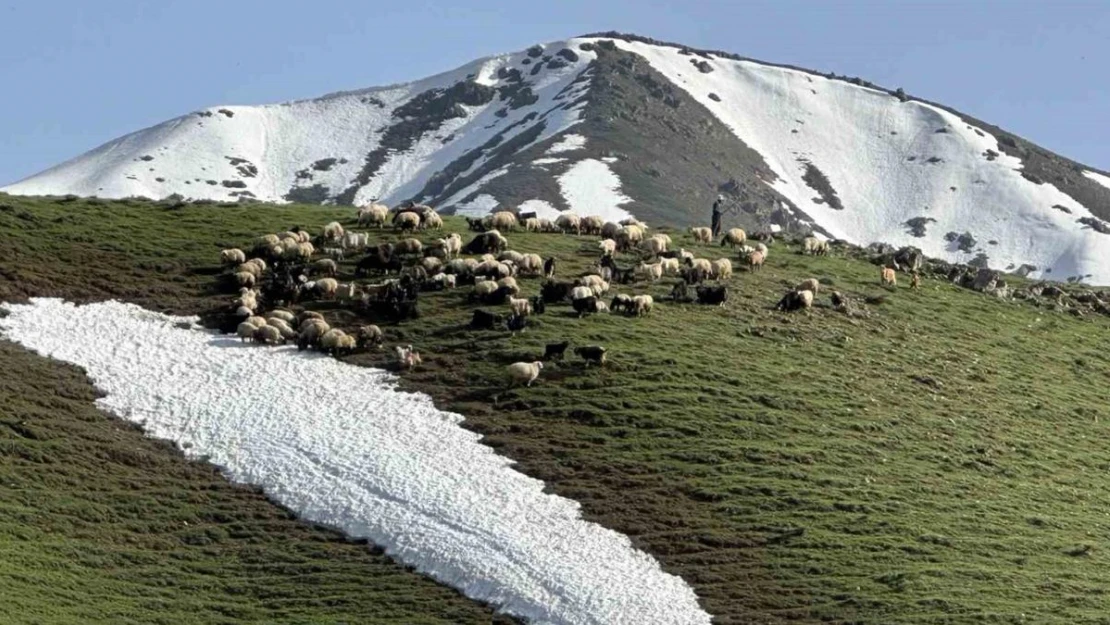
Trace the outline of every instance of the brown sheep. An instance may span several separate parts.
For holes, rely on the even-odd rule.
[[[765,256],[762,251],[757,250],[750,253],[747,258],[749,269],[752,272],[762,268]]]
[[[881,285],[895,287],[897,286],[896,274],[894,269],[889,267],[882,267],[880,275]]]

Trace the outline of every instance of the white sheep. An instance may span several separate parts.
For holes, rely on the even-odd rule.
[[[439,273],[433,277],[433,281],[442,285],[443,288],[450,289],[455,289],[458,280],[454,274]]]
[[[360,294],[358,283],[343,283],[338,285],[335,294],[336,298],[340,301],[345,302],[349,302],[358,298]]]
[[[253,287],[256,281],[256,277],[253,273],[242,271],[234,274],[234,277],[238,285],[245,287]]]
[[[247,321],[245,321],[238,324],[236,333],[240,338],[242,342],[253,339],[254,333],[259,327]]]
[[[338,274],[338,265],[335,260],[327,258],[314,261],[310,266],[311,273],[332,277]]]
[[[384,225],[388,217],[389,209],[386,205],[372,203],[359,209],[358,216],[358,226],[368,225],[372,225],[376,227],[380,227]]]
[[[532,306],[530,301],[525,298],[518,298],[510,297],[508,301],[510,308],[514,314],[521,316],[526,316],[532,314]]]
[[[570,300],[574,301],[585,298],[594,296],[594,292],[592,288],[588,286],[577,286],[572,288],[569,295]]]
[[[553,233],[561,231],[557,227],[552,220],[545,218],[538,218],[538,228],[540,232],[547,233]]]
[[[510,388],[523,383],[529,387],[538,377],[545,364],[541,361],[536,361],[532,362],[517,362],[510,365],[506,368]]]
[[[663,263],[641,263],[636,269],[637,275],[646,280],[654,282],[660,279],[663,275]]]
[[[677,276],[680,272],[680,264],[678,258],[663,258],[658,261],[662,266],[663,274],[669,276]]]
[[[541,256],[533,253],[523,255],[518,265],[519,272],[523,275],[540,276],[543,271],[543,260]]]
[[[708,276],[712,275],[713,270],[711,261],[704,258],[695,258],[690,260],[688,265]]]
[[[246,262],[246,256],[244,252],[238,248],[222,249],[220,256],[222,264],[227,266],[241,264]]]
[[[421,228],[438,230],[442,228],[444,224],[441,216],[437,213],[433,211],[429,211],[425,216]]]
[[[601,227],[600,236],[604,239],[616,239],[619,233],[622,229],[621,225],[614,222],[607,222]]]
[[[637,295],[632,297],[632,309],[636,316],[641,316],[650,313],[653,306],[653,298],[649,295]]]
[[[507,288],[511,294],[515,296],[520,293],[520,288],[516,280],[511,276],[506,276],[497,281],[497,286]]]
[[[580,224],[580,231],[584,234],[592,235],[595,234],[600,234],[604,223],[603,219],[599,216],[593,215],[582,217]]]
[[[814,295],[819,294],[820,288],[820,283],[818,279],[814,278],[809,278],[804,280],[797,286],[795,290],[800,291],[807,290],[812,291]]]
[[[417,213],[405,211],[407,212],[398,213],[394,218],[393,223],[394,228],[402,231],[411,230],[415,230],[420,227],[421,223],[420,217]]]
[[[718,280],[726,280],[732,277],[733,270],[732,265],[730,260],[726,258],[721,258],[713,261],[712,260],[710,276]]]
[[[475,283],[473,289],[473,293],[476,297],[481,298],[491,295],[497,290],[499,285],[496,281],[488,280],[484,280]]]
[[[555,221],[555,227],[565,233],[581,234],[581,219],[577,214],[568,211],[560,214]]]
[[[518,223],[516,215],[509,211],[499,211],[492,214],[490,222],[493,229],[512,232]]]
[[[421,260],[420,264],[429,275],[434,275],[442,270],[443,264],[440,259],[433,257],[426,257]]]
[[[691,227],[689,230],[693,238],[696,243],[709,243],[712,239],[712,230],[707,227]]]
[[[598,247],[601,252],[602,256],[612,256],[616,253],[617,243],[613,238],[607,238],[598,242]]]
[[[285,339],[278,327],[268,325],[256,329],[252,338],[256,342],[270,344],[281,344],[285,342]]]
[[[539,232],[539,220],[534,217],[529,217],[522,220],[522,225],[523,229],[527,232]]]
[[[338,222],[334,221],[325,225],[322,230],[322,233],[325,239],[334,241],[338,241],[342,239],[344,232],[343,226]],[[301,242],[299,238],[294,237],[294,240],[297,244]]]
[[[740,228],[732,228],[726,232],[722,238],[721,246],[728,245],[733,248],[739,245],[743,245],[747,238],[744,230]]]

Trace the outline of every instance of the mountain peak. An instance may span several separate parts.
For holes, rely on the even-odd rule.
[[[1103,242],[1110,229],[1110,176],[1052,153],[1000,129],[957,112],[859,79],[764,62],[623,33],[606,32],[536,45],[517,52],[487,57],[415,82],[328,94],[319,98],[260,106],[218,106],[194,112],[109,142],[85,154],[1,190],[15,194],[180,197],[360,205],[376,200],[393,204],[410,199],[429,203],[448,213],[482,214],[499,207],[553,215],[564,209],[616,219],[632,214],[649,221],[681,226],[706,222],[712,199],[723,193],[729,200],[728,222],[747,228],[806,231],[863,244],[877,241],[919,247],[928,255],[1010,270],[1033,265],[1032,275],[1110,283],[1110,254]]]

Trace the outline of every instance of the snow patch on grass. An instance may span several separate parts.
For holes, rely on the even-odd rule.
[[[608,221],[619,221],[632,215],[620,206],[633,200],[620,192],[621,182],[618,176],[609,168],[608,164],[596,159],[585,159],[576,163],[557,179],[563,195],[573,211],[583,216],[590,215],[597,215]]]
[[[586,146],[586,136],[575,134],[567,134],[560,141],[552,145],[544,154],[550,155],[562,153],[582,149]]]
[[[235,482],[260,485],[269,496],[306,519],[382,545],[391,557],[481,600],[535,623],[597,624],[612,623],[710,623],[691,589],[680,578],[664,573],[653,558],[633,548],[627,537],[581,519],[578,503],[543,492],[543,483],[513,470],[508,460],[479,442],[480,436],[459,426],[462,416],[437,410],[426,395],[396,391],[392,376],[383,371],[351,366],[319,354],[299,353],[294,347],[263,347],[241,344],[236,337],[199,330],[193,318],[170,317],[117,301],[78,306],[60,300],[36,298],[23,305],[3,304],[0,333],[34,352],[83,367],[103,395],[97,407],[142,426],[148,435],[173,441],[192,458],[205,457]]]

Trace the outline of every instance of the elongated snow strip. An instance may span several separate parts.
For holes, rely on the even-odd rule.
[[[382,545],[392,557],[468,595],[535,623],[614,624],[710,623],[691,589],[682,579],[663,572],[652,557],[633,548],[626,536],[581,519],[577,502],[542,492],[543,483],[511,469],[510,462],[479,442],[479,436],[460,427],[461,415],[438,411],[426,395],[398,392],[386,372],[346,365],[328,357],[297,352],[295,348],[242,345],[238,339],[188,327],[196,319],[166,316],[114,301],[77,307],[57,299],[34,299],[27,305],[4,304],[0,330],[5,337],[43,355],[83,367],[104,396],[97,407],[143,426],[148,435],[173,441],[191,456],[206,456],[234,481],[259,485],[274,499],[306,519]]]

